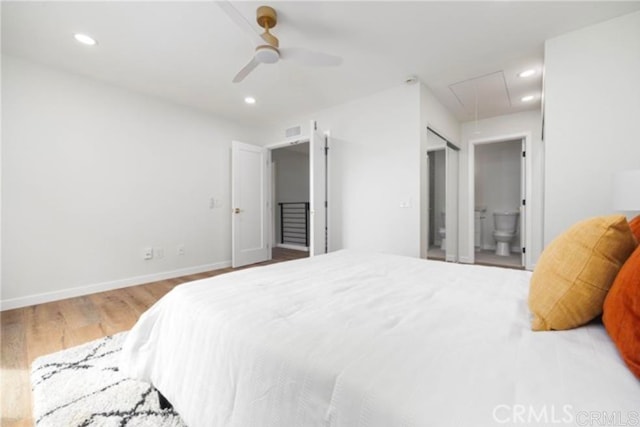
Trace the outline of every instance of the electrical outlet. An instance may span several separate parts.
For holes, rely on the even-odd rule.
[[[154,253],[155,258],[160,259],[164,258],[164,249],[161,247],[157,248],[155,248],[155,255]]]
[[[148,248],[144,248],[143,254],[143,258],[146,260],[149,260],[153,258],[153,248],[151,247],[146,247]]]
[[[180,256],[184,256],[185,254],[185,248],[184,244],[182,244],[178,246],[177,250],[177,254]]]

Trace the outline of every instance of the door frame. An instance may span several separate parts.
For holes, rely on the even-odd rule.
[[[268,150],[269,155],[270,167],[274,168],[273,172],[269,174],[269,178],[270,182],[268,183],[270,204],[269,215],[269,222],[270,226],[268,227],[270,235],[270,239],[273,243],[274,248],[278,245],[275,227],[275,211],[277,203],[275,199],[275,193],[274,195],[275,185],[274,178],[276,173],[272,159],[272,152],[273,150],[306,143],[310,143],[310,137],[303,136],[298,138],[290,139],[266,145],[263,147]],[[309,251],[309,247],[307,247],[307,251]]]
[[[533,235],[532,207],[533,197],[532,187],[533,177],[532,173],[533,165],[532,133],[528,131],[509,134],[496,135],[491,137],[472,139],[468,141],[468,156],[469,160],[468,169],[468,196],[467,205],[468,209],[467,218],[468,223],[467,244],[467,250],[468,256],[466,262],[471,264],[475,264],[475,250],[474,246],[475,240],[475,149],[476,145],[480,145],[517,140],[524,140],[525,152],[525,200],[529,202],[522,206],[521,202],[519,207],[524,209],[524,225],[521,221],[521,229],[523,229],[525,234],[525,242],[524,267],[527,271],[532,269]],[[521,187],[522,185],[522,172],[521,174]]]
[[[268,150],[269,158],[270,166],[272,166],[272,150],[305,143],[311,144],[311,135],[303,135],[295,137],[289,138],[285,140],[263,146]],[[275,183],[269,182],[268,186],[270,194],[269,197],[270,202],[269,216],[271,239],[274,243],[274,248],[277,243],[275,233],[275,209],[276,209],[273,191]],[[328,202],[330,199],[330,191],[329,156],[325,156],[325,197]],[[326,228],[330,231],[330,209],[326,206],[321,208],[325,210],[325,216]],[[326,235],[326,241],[327,253],[332,250],[330,235],[332,234],[329,231]],[[323,135],[328,148],[331,132],[330,130],[324,130]],[[313,254],[311,247],[312,242],[310,241],[308,249],[310,255]],[[273,174],[270,173],[268,179],[272,180]],[[309,175],[309,185],[311,185],[312,178]],[[309,130],[313,133],[313,124]],[[311,153],[309,153],[309,159],[311,159]]]
[[[326,242],[326,253],[331,252],[332,248],[332,244],[331,233],[332,229],[330,226],[331,210],[329,207],[329,202],[331,199],[331,174],[329,173],[330,169],[330,157],[328,153],[331,151],[330,140],[331,142],[331,130],[324,130],[324,138],[326,143],[326,147],[328,151],[325,157],[325,199],[327,203],[324,208],[325,210],[325,219],[327,231],[325,236]]]

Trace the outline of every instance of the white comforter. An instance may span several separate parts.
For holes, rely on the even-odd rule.
[[[505,425],[593,425],[593,414],[613,414],[623,421],[640,421],[640,382],[628,371],[601,325],[592,325],[565,332],[530,332],[526,301],[530,272],[420,260],[405,257],[341,251],[318,257],[240,271],[179,286],[148,310],[130,332],[123,350],[122,371],[153,383],[173,404],[189,427],[212,426],[302,427],[307,426],[454,426],[471,427]]]

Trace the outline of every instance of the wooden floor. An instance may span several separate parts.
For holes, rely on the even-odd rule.
[[[172,279],[38,305],[1,312],[1,328],[0,403],[1,423],[2,427],[17,426],[33,426],[31,406],[30,366],[34,359],[40,356],[82,344],[99,338],[130,329],[144,311],[174,287],[187,282],[226,273],[235,269],[228,268]],[[259,265],[285,261],[309,256],[307,252],[276,248],[273,251],[273,260]]]

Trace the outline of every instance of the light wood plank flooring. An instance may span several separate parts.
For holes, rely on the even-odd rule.
[[[2,427],[33,426],[31,403],[30,374],[30,366],[34,359],[40,356],[75,346],[106,336],[130,329],[144,311],[174,287],[186,282],[226,273],[235,270],[231,268],[218,270],[136,286],[12,310],[1,312],[1,326],[0,403],[1,423]],[[307,252],[278,248],[273,248],[273,261],[257,264],[261,265],[307,257]]]

